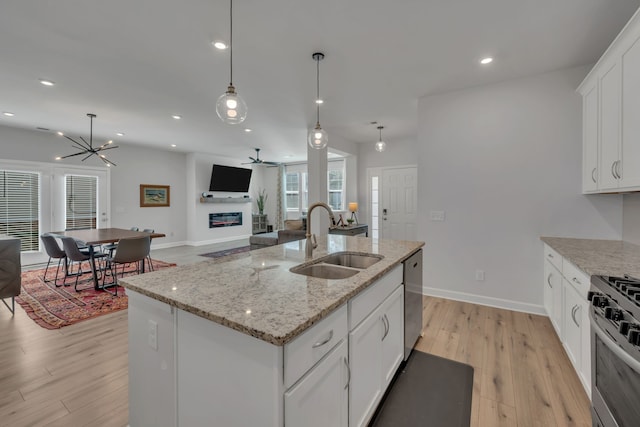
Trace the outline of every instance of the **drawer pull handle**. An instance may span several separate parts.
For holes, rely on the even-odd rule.
[[[413,268],[416,268],[418,264],[416,261],[413,266]]]
[[[550,280],[552,276],[552,273],[549,273],[547,280],[547,282],[549,286],[549,287],[553,289],[553,285],[551,284]]]
[[[388,334],[390,329],[387,316],[385,313],[382,318],[383,323],[385,327],[385,332],[382,338],[382,341],[385,341],[384,340]]]
[[[548,256],[550,258],[554,258],[553,254],[549,253]]]
[[[619,178],[616,174],[616,170],[615,169],[618,161],[614,161],[611,166],[611,172],[612,176],[616,179],[620,179]]]
[[[578,284],[581,285],[581,282],[575,277],[573,277],[572,280],[573,282]]]
[[[351,374],[350,367],[346,356],[343,359],[345,365],[347,369],[347,382],[345,386],[344,385],[344,389],[346,389],[348,388],[350,384]]]
[[[573,322],[575,323],[577,327],[580,327],[580,325],[577,321],[575,316],[576,312],[580,307],[579,305],[575,305],[572,309],[571,315],[572,317]]]
[[[322,346],[328,343],[332,339],[333,335],[333,330],[331,330],[327,339],[322,341],[317,342],[314,344],[313,344],[312,348],[317,348]]]

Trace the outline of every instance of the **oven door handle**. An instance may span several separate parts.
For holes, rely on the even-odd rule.
[[[627,353],[620,347],[619,347],[615,341],[611,339],[608,335],[595,321],[591,315],[589,317],[591,325],[592,330],[603,342],[610,351],[614,353],[614,355],[620,359],[628,366],[636,372],[640,374],[640,362],[639,362]]]

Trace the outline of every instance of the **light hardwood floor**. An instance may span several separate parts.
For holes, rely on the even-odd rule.
[[[425,296],[424,314],[425,334],[416,347],[420,350],[471,364],[475,368],[471,426],[590,426],[589,401],[547,318]],[[17,305],[15,317],[0,305],[0,426],[126,426],[128,418],[127,331],[127,310],[52,331],[38,327]],[[153,253],[154,258],[175,262],[179,256],[172,257],[170,249]],[[182,252],[174,247],[175,254]]]

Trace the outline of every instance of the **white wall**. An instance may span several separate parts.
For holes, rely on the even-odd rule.
[[[631,193],[623,195],[623,240],[639,245],[640,245],[640,193]]]
[[[542,245],[539,236],[554,236],[620,239],[622,231],[622,198],[615,195],[581,196],[581,97],[574,91],[589,69],[581,67],[419,99],[417,152],[419,159],[419,240],[426,240],[424,280],[429,293],[526,310],[539,311],[542,304]],[[433,210],[446,211],[446,222],[430,222],[428,213]],[[485,281],[475,281],[475,271],[485,270]]]
[[[152,228],[167,235],[166,238],[153,240],[154,247],[178,244],[186,239],[185,210],[185,154],[181,153],[143,148],[136,146],[118,143],[119,148],[109,152],[109,158],[118,165],[111,168],[111,226],[125,228],[136,226],[141,229]],[[76,152],[67,140],[47,132],[29,130],[0,126],[0,159],[23,160],[74,165],[87,165],[100,167],[103,163],[92,157],[83,162],[77,157],[55,162],[55,156],[70,154]],[[139,204],[139,184],[150,184],[171,185],[171,207],[140,208]]]

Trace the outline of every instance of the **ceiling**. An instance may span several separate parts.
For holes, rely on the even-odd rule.
[[[215,102],[229,84],[229,51],[219,51],[210,44],[214,40],[229,40],[229,0],[200,0],[62,0],[42,2],[19,0],[3,0],[0,4],[0,111],[15,112],[15,117],[0,116],[0,125],[28,128],[44,128],[74,136],[88,136],[89,120],[85,113],[95,113],[94,139],[141,145],[191,152],[201,152],[234,157],[254,156],[253,147],[262,147],[261,158],[272,161],[293,161],[306,158],[306,130],[315,123],[316,65],[311,53],[321,51],[327,56],[320,64],[321,122],[331,138],[373,144],[379,135],[371,120],[384,124],[383,138],[389,143],[415,135],[418,97],[595,62],[639,6],[640,0],[270,0],[235,0],[234,5],[234,84],[248,106],[248,117],[242,125],[224,125],[215,114]],[[478,59],[493,55],[495,62],[481,67]],[[53,88],[40,85],[39,78],[55,81]],[[174,114],[182,115],[182,120],[171,119]]]

